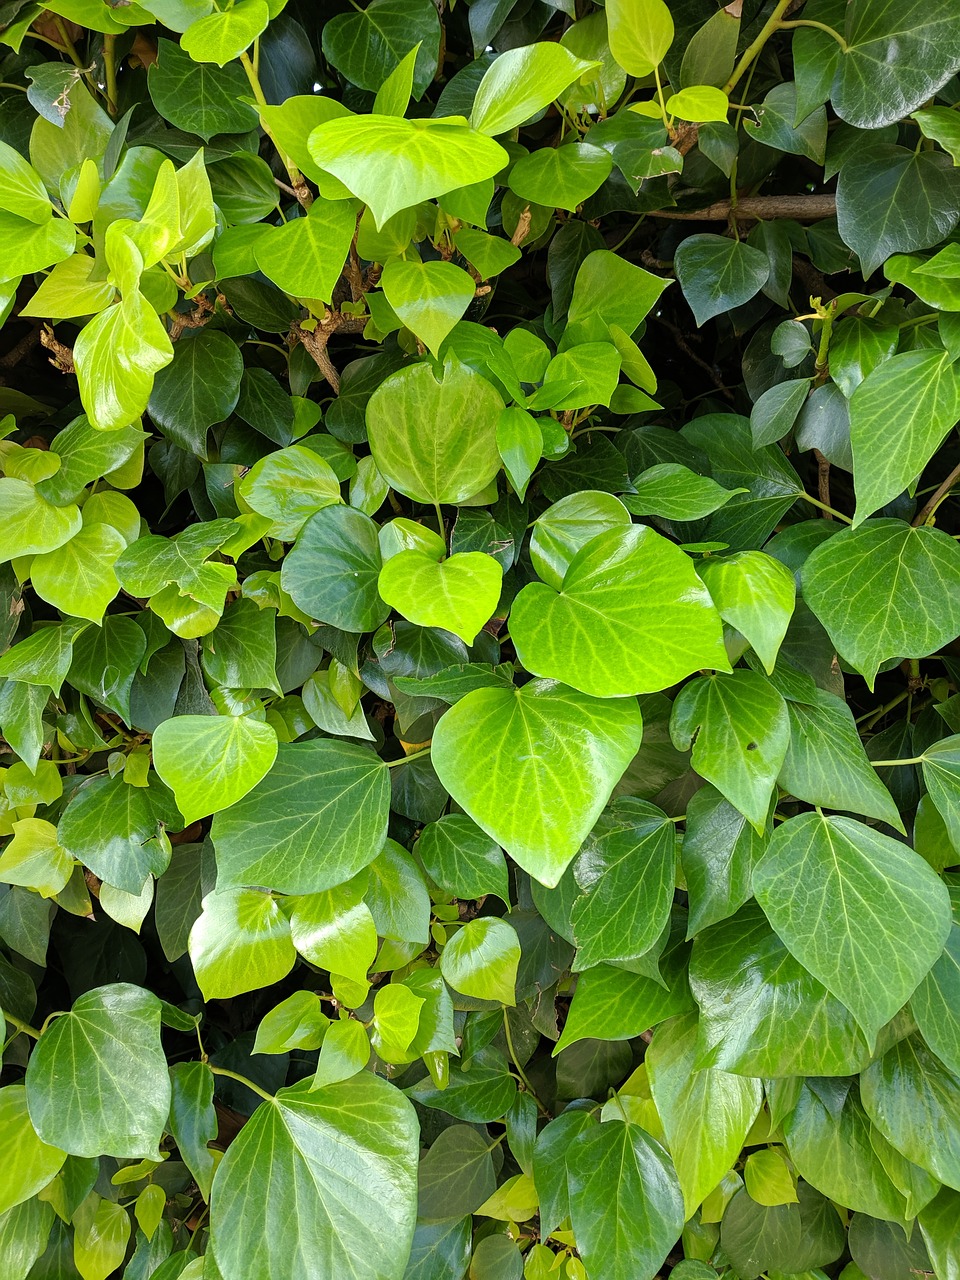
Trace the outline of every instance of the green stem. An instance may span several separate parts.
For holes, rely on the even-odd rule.
[[[857,723],[865,722],[865,728],[869,729],[886,714],[907,699],[910,695],[910,690],[904,690],[894,698],[880,707],[873,710],[858,718]]]
[[[832,303],[827,309],[822,319],[822,325],[818,350],[815,365],[816,371],[820,373],[827,368],[829,347],[835,315],[835,307]]]
[[[8,82],[0,82],[0,89],[7,89],[16,90],[25,93],[27,92],[26,87]]]
[[[723,90],[728,96],[740,80],[747,69],[762,50],[768,40],[780,28],[781,20],[793,0],[778,0],[776,7],[756,38],[748,47],[737,64],[728,82],[724,85]]]
[[[8,1023],[16,1029],[17,1033],[23,1033],[36,1040],[40,1040],[41,1032],[26,1022],[16,1017],[5,1010],[0,1010],[3,1020]]]
[[[849,46],[843,37],[832,27],[822,22],[810,19],[798,19],[787,21],[783,21],[778,24],[780,29],[790,29],[808,27],[820,30],[831,36],[840,46],[844,53],[849,52]]]
[[[105,75],[106,101],[108,113],[112,118],[117,116],[117,88],[116,65],[116,34],[105,33],[104,37],[103,52]]]
[[[533,1099],[543,1116],[550,1118],[550,1113],[539,1098],[518,1060],[513,1042],[509,1024],[508,1012],[505,1007],[503,1012],[505,1037],[510,1058],[516,1071],[526,1090]]]
[[[63,51],[67,53],[71,60],[78,69],[84,70],[84,65],[78,54],[75,46],[67,31],[63,21],[60,17],[55,17],[54,22],[61,38]]]
[[[799,495],[801,499],[808,502],[838,519],[848,524],[853,524],[852,519],[816,498],[804,492],[803,494]]]
[[[658,100],[664,125],[669,131],[670,127],[669,118],[666,109],[659,72],[659,68],[655,66],[654,71]]]
[[[261,118],[262,127],[271,140],[285,167],[298,200],[305,207],[309,207],[313,198],[304,178],[299,170],[292,162],[277,142],[270,128]],[[258,76],[257,69],[245,50],[239,58],[257,103],[262,107],[269,106]]]
[[[209,1068],[213,1074],[232,1079],[244,1085],[258,1095],[267,1102],[275,1102],[274,1097],[264,1090],[254,1082],[240,1074],[228,1069],[220,1068],[208,1063]]]
[[[895,767],[921,764],[925,757],[921,755],[917,757],[900,759],[886,760],[870,760],[870,764],[875,768],[886,767]]]
[[[429,746],[396,760],[385,762],[387,768],[395,768],[410,762],[411,761],[430,754],[431,749]]]

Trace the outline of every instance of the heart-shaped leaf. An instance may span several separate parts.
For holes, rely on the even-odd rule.
[[[633,526],[598,534],[582,547],[567,568],[560,592],[545,584],[531,583],[520,592],[511,609],[511,634],[522,664],[540,676],[555,678],[596,697],[615,697],[661,690],[701,667],[729,671],[718,613],[686,554],[647,526]]]
[[[277,756],[277,733],[272,726],[246,716],[176,716],[160,724],[152,737],[155,766],[161,777],[173,791],[186,824],[228,807],[246,795],[269,771]]]
[[[410,548],[390,558],[381,570],[378,583],[379,595],[411,622],[421,626],[441,627],[458,635],[468,644],[472,644],[483,625],[490,619],[499,601],[503,569],[493,557],[481,552],[459,553],[439,562],[428,553]]]
[[[595,822],[641,742],[642,722],[635,700],[602,701],[551,681],[535,680],[516,690],[489,688],[470,692],[442,716],[433,739],[432,760],[440,781],[467,813],[540,883],[555,886]],[[502,762],[496,770],[490,770],[491,758]],[[533,797],[543,797],[545,802],[532,804]]]

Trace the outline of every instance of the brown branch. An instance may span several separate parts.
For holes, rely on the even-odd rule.
[[[648,212],[648,217],[665,219],[699,221],[727,221],[732,214],[739,220],[765,220],[785,218],[801,221],[816,221],[836,216],[836,197],[832,194],[800,196],[758,196],[741,198],[734,209],[730,200],[719,201],[699,210],[682,210],[666,209]]]
[[[194,309],[190,312],[184,313],[176,313],[176,317],[170,328],[169,335],[172,342],[177,341],[185,330],[203,327],[212,317],[215,312],[215,304],[210,302],[206,295],[202,293],[196,297]]]
[[[302,343],[308,351],[332,388],[335,394],[339,394],[340,378],[327,353],[327,345],[335,332],[354,333],[361,332],[366,327],[367,317],[358,317],[345,315],[338,311],[328,311],[323,320],[318,321],[314,329],[304,328],[301,322],[295,322],[291,327],[288,340],[291,346]]]
[[[36,324],[8,351],[0,359],[0,368],[10,369],[16,366],[19,362],[38,343],[40,331],[40,325]]]
[[[831,504],[830,473],[830,462],[818,449],[814,449],[814,453],[818,466],[818,494],[825,508],[829,508]],[[824,509],[820,512],[823,518],[833,520],[833,515],[831,511]]]
[[[52,353],[49,363],[60,372],[66,375],[75,373],[72,349],[60,342],[55,336],[53,330],[50,326],[45,326],[39,331],[40,344]]]
[[[958,464],[937,488],[912,522],[912,527],[919,527],[923,525],[931,514],[935,511],[952,487],[960,481],[960,464]]]

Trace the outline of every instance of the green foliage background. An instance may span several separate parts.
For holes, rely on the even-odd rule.
[[[671,1267],[677,1277],[960,1278],[960,525],[953,490],[960,475],[960,13],[955,0],[528,0],[145,0],[0,3],[0,813],[0,995],[6,1027],[0,1107],[0,1280],[346,1280],[646,1280]]]

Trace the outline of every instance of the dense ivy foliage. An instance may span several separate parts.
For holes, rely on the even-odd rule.
[[[949,0],[455,0],[4,0],[0,14],[0,962],[5,1037],[0,1108],[0,1280],[520,1280],[682,1280],[960,1278],[960,524],[953,488],[960,484],[960,6]]]

